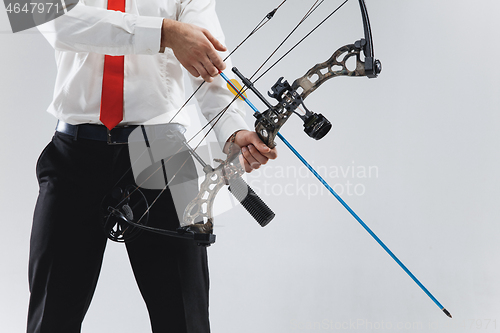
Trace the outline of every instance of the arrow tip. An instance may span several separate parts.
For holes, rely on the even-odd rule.
[[[452,316],[449,311],[448,311],[444,308],[442,309],[443,311],[448,317],[452,318]]]

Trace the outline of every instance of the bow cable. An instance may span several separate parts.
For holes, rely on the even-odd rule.
[[[210,126],[197,145],[192,149],[195,151],[214,128],[217,123],[223,116],[234,102],[238,99],[238,95],[236,95],[231,102],[209,121],[191,138],[186,142],[189,143],[209,126]],[[293,29],[255,72],[252,76],[253,77],[260,71],[271,58],[291,36],[298,28],[325,0],[316,0],[315,2]],[[296,44],[266,70],[258,79],[259,79],[294,49],[303,41],[308,37],[320,26],[350,0],[346,0],[341,4]],[[247,40],[273,17],[275,12],[287,1],[284,0],[258,24],[252,31],[224,60],[225,60],[231,55]],[[205,82],[204,80],[189,97],[169,122],[170,124],[174,119],[190,101],[203,85]],[[147,212],[167,187],[169,182],[166,181],[166,184],[163,188],[158,196],[147,209]],[[136,190],[155,173],[164,167],[160,166],[142,183],[136,186]],[[249,87],[245,87],[240,90],[239,94],[244,93]],[[178,171],[172,176],[175,177],[179,171]],[[131,166],[127,172],[133,167]]]
[[[234,53],[252,36],[259,30],[267,23],[272,19],[277,11],[287,0],[283,0],[273,11],[269,12],[243,40],[222,60],[225,61]],[[205,83],[205,81],[203,81],[188,98],[180,108],[174,115],[169,122],[170,124],[176,117],[184,108],[191,100]],[[199,134],[197,133],[195,136]]]
[[[306,13],[287,36],[286,36],[269,56],[265,60],[260,66],[254,73],[252,77],[256,75],[291,36],[302,24],[321,4],[323,4],[324,0],[316,0],[309,10]],[[213,129],[217,123],[227,111],[232,104],[237,100],[237,96],[224,108],[216,115],[203,126],[188,142],[188,143],[192,140],[197,136],[209,126],[211,126],[196,146],[197,148],[201,143],[208,135]],[[243,93],[249,88],[243,88],[239,93]],[[343,5],[342,3],[330,16],[338,10]],[[349,0],[345,0],[344,4],[348,1]],[[231,54],[235,52],[233,51]]]
[[[252,36],[273,18],[275,14],[287,0],[283,0],[279,5],[266,15],[244,39],[222,60],[225,61],[233,54]],[[169,123],[172,123],[174,119],[184,108],[191,100],[206,82],[204,80],[188,98],[170,120]],[[173,176],[170,182],[166,181],[166,185],[161,189],[159,194],[147,209],[146,211],[136,223],[139,223],[157,200],[159,196],[161,196],[168,186],[168,185],[175,177],[179,171],[178,170]],[[157,172],[164,167],[162,164],[148,177],[140,184],[136,185],[136,188],[124,198],[122,200],[118,205],[122,203],[126,200],[148,180]],[[124,174],[115,184],[113,187],[117,186],[127,173],[131,171],[133,166],[148,149],[145,149],[137,159],[133,162],[128,170]],[[221,117],[233,103],[234,98],[228,105],[211,120],[217,117]],[[192,141],[195,137],[205,129],[210,122],[210,120],[206,125],[191,138],[186,142],[188,143]],[[196,146],[194,149],[195,151],[203,141],[215,124],[212,127],[208,132]],[[167,162],[174,156],[172,156],[165,162]],[[180,152],[181,148],[176,153]],[[186,160],[183,165],[188,161]]]
[[[251,83],[254,83],[256,82],[261,78],[268,72],[278,63],[290,53],[300,44],[316,30],[332,16],[350,0],[346,0],[341,4],[324,19],[309,32],[292,47],[266,70],[256,79]],[[250,80],[254,77],[256,73],[250,77]]]
[[[223,116],[234,102],[238,99],[238,95],[244,93],[249,87],[243,87],[230,103],[225,107],[202,127],[195,135],[186,142],[189,143],[209,126],[210,127],[199,142],[193,149],[195,151],[214,128],[217,123]],[[252,78],[260,71],[271,58],[291,36],[298,28],[325,0],[316,0],[303,17],[272,53],[254,73]],[[341,4],[297,43],[274,63],[262,74],[254,82],[258,80],[309,36],[320,26],[350,0],[346,0]],[[272,18],[277,11],[287,0],[283,0],[274,10],[267,14],[247,36],[229,55],[224,58],[224,61],[240,47]],[[189,97],[181,107],[171,119],[169,123],[179,114],[205,83],[204,80]],[[169,182],[165,179],[166,185],[161,189],[159,194],[148,207],[146,211],[136,223],[139,223],[157,200],[161,196],[168,186]],[[157,169],[131,192],[121,201],[123,202],[152,176],[157,172],[164,167],[163,162]],[[119,180],[115,185],[115,187],[132,168],[132,165]],[[180,170],[179,170],[172,176],[173,180]],[[174,156],[172,156],[165,162],[167,162]]]
[[[341,8],[350,0],[346,0],[336,8],[324,19],[317,25],[282,56],[258,77],[253,83],[254,83],[261,78],[266,74],[278,63],[285,57],[290,53],[301,43],[323,24]],[[211,125],[207,132],[200,141],[200,143],[195,147],[198,147],[201,143],[208,135],[232,104],[238,99],[238,95],[245,93],[248,89],[248,87],[243,87],[239,92],[239,94],[224,108],[201,128],[188,142],[190,142],[193,138],[197,136],[209,126]],[[321,1],[317,0],[304,16],[289,34],[285,38],[264,62],[253,74],[250,78],[250,80],[259,72],[270,59],[308,17],[325,1],[323,0]]]

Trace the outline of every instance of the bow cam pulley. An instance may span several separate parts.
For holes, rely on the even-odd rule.
[[[124,216],[127,220],[146,225],[149,217],[148,204],[145,196],[138,188],[132,185],[129,185],[124,187],[116,186],[109,194],[105,196],[101,204],[103,215],[103,226],[106,236],[111,240],[117,242],[129,242],[135,239],[140,234],[142,230],[128,223],[119,216]]]
[[[232,70],[252,92],[254,92],[259,98],[269,109],[261,113],[257,112],[253,114],[256,117],[255,130],[259,137],[268,147],[272,148],[275,146],[274,139],[280,129],[292,114],[294,113],[300,117],[304,123],[304,131],[310,137],[316,140],[323,138],[330,130],[332,126],[330,122],[321,114],[314,113],[307,108],[304,103],[304,98],[301,93],[287,82],[283,77],[279,78],[268,93],[269,97],[276,99],[278,103],[275,105],[270,104],[254,86],[252,82],[240,73],[235,66]]]

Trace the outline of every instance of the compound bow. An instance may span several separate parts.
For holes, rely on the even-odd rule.
[[[241,79],[247,88],[236,89],[233,81],[228,79],[224,73],[220,73],[236,93],[233,102],[238,98],[243,99],[255,112],[256,121],[255,130],[263,142],[271,148],[275,146],[274,137],[278,136],[350,213],[448,317],[452,316],[373,232],[330,186],[279,132],[281,128],[294,112],[304,121],[304,131],[311,137],[318,140],[324,137],[331,128],[330,122],[321,114],[317,114],[307,109],[303,100],[330,78],[345,76],[376,78],[381,71],[381,62],[374,58],[373,42],[368,14],[364,0],[358,0],[360,7],[364,30],[364,38],[336,50],[328,60],[314,66],[291,84],[281,78],[272,86],[270,96],[278,102],[275,106],[269,103],[255,87],[254,83],[265,74],[348,1],[346,0],[330,14],[268,69],[255,80],[248,79],[234,67],[233,72]],[[152,228],[131,219],[129,210],[109,207],[109,217],[121,220],[136,227],[177,237],[191,238],[206,246],[214,242],[212,207],[216,194],[224,185],[237,184],[236,196],[261,225],[265,226],[275,215],[241,179],[242,169],[235,161],[240,152],[230,151],[225,161],[219,160],[220,165],[215,169],[203,162],[193,149],[185,142],[191,154],[204,166],[205,177],[199,194],[187,207],[184,216],[183,227],[175,232]],[[260,113],[244,94],[247,89],[251,89],[268,108],[265,112]],[[295,30],[324,0],[316,6],[317,2],[288,36],[285,41]],[[356,67],[351,71],[347,66],[347,61],[353,57],[356,59]],[[229,107],[229,105],[215,117],[209,132]],[[238,47],[267,22],[263,20]],[[271,19],[279,7],[287,0],[284,0],[276,9],[266,15],[267,20]],[[196,224],[195,220],[205,217],[206,223]],[[301,105],[304,110],[302,115],[297,110]],[[184,105],[189,101],[199,88],[198,88]],[[270,59],[270,56],[259,69]]]

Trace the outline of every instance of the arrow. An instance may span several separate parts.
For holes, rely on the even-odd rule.
[[[301,155],[278,131],[277,135],[285,144],[317,178],[327,189],[347,210],[361,225],[379,244],[396,262],[431,299],[448,317],[452,318],[452,316],[432,294],[428,290],[411,272],[394,254],[382,241],[363,221],[350,207],[317,172]],[[237,89],[238,85],[240,87],[242,86],[235,80],[229,80],[223,72],[220,72],[220,74],[231,88],[230,90],[237,96],[246,102],[252,109],[255,113],[260,113],[256,107],[249,101],[247,97],[242,95],[243,88]],[[236,81],[237,85],[232,82]]]

